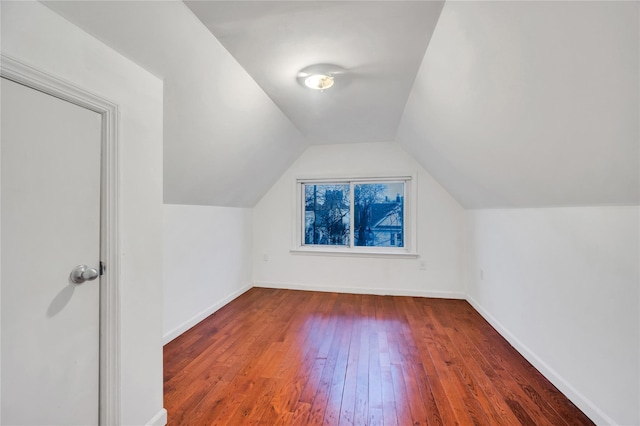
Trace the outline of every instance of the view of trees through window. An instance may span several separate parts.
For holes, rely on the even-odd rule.
[[[305,189],[305,244],[326,245],[344,245],[349,246],[350,228],[350,184],[306,184]]]
[[[404,205],[404,183],[367,183],[354,185],[354,246],[363,246],[403,247],[404,233],[403,225]]]
[[[351,238],[354,246],[404,247],[404,182],[388,182],[370,183],[304,183],[304,245],[318,245],[351,246]],[[352,215],[354,230],[350,229]],[[353,191],[353,204],[352,206],[350,192]]]

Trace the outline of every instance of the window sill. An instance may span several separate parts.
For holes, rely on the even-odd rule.
[[[335,256],[358,257],[376,257],[399,258],[418,258],[419,254],[415,252],[403,251],[375,250],[342,249],[340,248],[319,248],[300,247],[290,250],[290,253],[300,255],[312,255]]]

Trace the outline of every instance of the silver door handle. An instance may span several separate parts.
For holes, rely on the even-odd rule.
[[[70,279],[73,283],[77,284],[81,284],[86,281],[90,281],[94,280],[99,276],[99,272],[94,268],[90,268],[86,265],[77,265],[72,271],[70,275]]]

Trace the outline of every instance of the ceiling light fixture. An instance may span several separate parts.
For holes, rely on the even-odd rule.
[[[316,64],[304,68],[298,73],[297,78],[300,85],[307,88],[321,92],[334,86],[339,80],[342,81],[344,77],[345,70],[337,65],[329,64]],[[342,82],[339,86],[343,86]]]
[[[324,90],[332,87],[334,83],[334,77],[330,75],[320,74],[313,74],[305,78],[304,82],[305,86],[311,89],[318,90]]]

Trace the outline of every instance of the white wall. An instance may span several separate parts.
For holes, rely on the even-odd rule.
[[[252,273],[252,254],[251,209],[222,207],[177,205],[164,205],[164,261],[163,265],[164,277],[163,281],[164,291],[163,340],[165,344],[205,318],[251,287]]]
[[[128,425],[142,425],[152,420],[162,424],[166,416],[163,409],[162,344],[162,136],[162,82],[158,79],[37,2],[2,2],[2,52],[33,66],[71,82],[118,104],[121,112],[120,131],[121,235],[121,422]]]
[[[326,145],[309,147],[277,182],[254,208],[253,217],[254,240],[253,259],[255,285],[345,292],[426,296],[463,297],[462,270],[462,249],[464,213],[460,205],[432,179],[428,173],[395,143],[371,143],[367,144]],[[360,174],[393,173],[417,173],[417,249],[421,258],[384,258],[374,257],[295,254],[290,252],[294,227],[294,185],[296,177],[346,175],[350,173]],[[426,270],[419,270],[419,261],[426,261]],[[269,260],[263,261],[265,253]]]
[[[639,363],[640,355],[639,303],[640,209],[636,207],[576,207],[572,208],[556,208],[468,211],[468,246],[469,250],[468,299],[515,347],[580,408],[598,424],[640,425]]]

